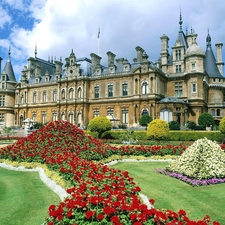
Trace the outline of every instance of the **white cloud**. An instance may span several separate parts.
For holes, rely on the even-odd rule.
[[[0,22],[0,28],[4,28],[6,25],[11,23],[11,18],[6,10],[3,9],[1,5],[0,7],[0,19],[1,17]]]

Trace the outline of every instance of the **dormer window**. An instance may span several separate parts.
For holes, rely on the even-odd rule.
[[[37,78],[36,77],[35,83],[39,83],[39,79]]]
[[[6,80],[4,74],[2,77],[2,81],[5,81]]]
[[[181,60],[181,50],[176,50],[176,60]]]
[[[48,76],[47,78],[46,76],[45,81],[48,82],[49,80]]]

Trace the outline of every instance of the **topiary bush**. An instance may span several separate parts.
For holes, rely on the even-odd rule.
[[[176,121],[170,121],[169,124],[169,129],[172,130],[180,130],[180,124]]]
[[[201,114],[198,119],[198,123],[199,125],[204,127],[205,128],[210,126],[214,126],[215,123],[212,115],[207,112],[205,112]]]
[[[88,129],[93,132],[98,132],[98,138],[101,138],[101,136],[104,132],[112,129],[112,124],[108,118],[104,116],[100,116],[96,117],[91,120],[90,121],[88,125]]]
[[[193,130],[197,129],[196,128],[196,123],[193,121],[188,121],[186,125],[187,128]]]
[[[148,124],[153,120],[151,116],[147,114],[144,115],[140,118],[139,123],[141,126],[145,126],[147,129]]]
[[[156,119],[149,123],[147,131],[147,135],[149,139],[160,140],[165,140],[169,138],[169,127],[168,123],[164,120],[158,119]]]
[[[219,129],[221,133],[225,134],[225,117],[223,117],[220,122],[219,125]]]

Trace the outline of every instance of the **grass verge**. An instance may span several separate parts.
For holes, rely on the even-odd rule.
[[[189,213],[190,218],[195,220],[199,219],[203,219],[207,213],[211,218],[211,220],[220,222],[221,224],[225,224],[225,213],[224,215],[225,207],[224,203],[225,201],[225,184],[218,184],[214,185],[197,187],[193,187],[177,179],[160,174],[154,171],[158,168],[164,168],[169,163],[165,162],[135,162],[133,163],[128,162],[124,163],[118,163],[112,166],[113,167],[119,169],[128,171],[130,176],[134,178],[135,182],[141,187],[141,192],[151,198],[155,199],[155,207],[161,209],[169,209],[177,212],[180,209],[182,209]]]
[[[48,216],[48,207],[52,204],[56,204],[60,202],[60,198],[41,181],[37,172],[23,172],[13,171],[1,168],[0,169],[0,210],[0,224],[15,225],[40,225],[44,222],[44,218]]]

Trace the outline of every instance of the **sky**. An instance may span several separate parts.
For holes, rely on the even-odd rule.
[[[37,49],[37,57],[47,60],[49,57],[58,60],[62,57],[62,61],[65,65],[65,58],[69,56],[72,50],[78,59],[84,57],[90,58],[91,52],[102,56],[101,64],[107,67],[107,52],[110,51],[116,55],[116,58],[127,58],[131,63],[136,56],[136,52],[135,48],[139,46],[143,48],[149,56],[149,60],[153,62],[157,61],[160,56],[161,46],[161,42],[160,37],[165,33],[169,38],[170,53],[178,35],[180,14],[181,12],[183,22],[182,27],[184,32],[193,30],[198,34],[197,41],[198,45],[205,51],[206,47],[206,37],[209,31],[211,38],[211,42],[215,53],[215,44],[221,42],[225,42],[225,0],[190,0],[186,1],[182,0],[130,0],[0,0],[0,55],[3,59],[1,66],[2,71],[8,58],[9,47],[11,52],[11,60],[17,81],[19,81],[21,76],[21,72],[29,57],[35,57],[35,45]],[[223,47],[223,55],[225,56],[225,47]]]

